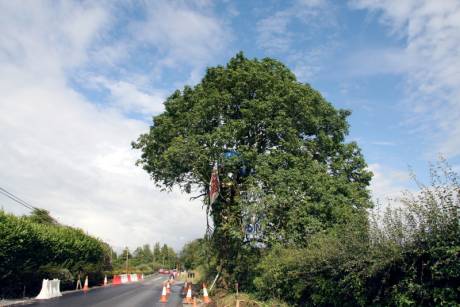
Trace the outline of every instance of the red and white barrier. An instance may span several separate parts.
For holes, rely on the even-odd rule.
[[[113,285],[117,285],[121,284],[121,276],[119,275],[114,275],[113,278],[112,283]]]
[[[112,284],[116,285],[120,284],[124,284],[132,282],[136,282],[140,281],[144,279],[144,275],[142,274],[123,274],[119,275],[114,275]]]
[[[131,275],[126,274],[122,274],[120,275],[121,279],[121,283],[123,284],[128,283],[130,282],[129,277]]]

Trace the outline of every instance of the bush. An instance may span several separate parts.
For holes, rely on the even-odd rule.
[[[109,247],[103,242],[86,234],[81,230],[66,226],[36,223],[25,217],[19,217],[0,211],[0,297],[14,297],[24,294],[34,296],[39,292],[42,278],[63,278],[63,288],[71,287],[80,271],[83,276],[88,274],[92,283],[99,283],[103,278],[103,271],[110,268],[108,253]]]
[[[399,201],[402,207],[397,209],[388,209],[382,219],[375,219],[372,229],[374,247],[385,246],[392,246],[399,249],[399,257],[392,262],[388,262],[370,273],[374,279],[385,274],[387,283],[384,289],[380,289],[372,299],[375,303],[400,305],[451,306],[460,304],[460,226],[459,222],[460,204],[460,187],[457,174],[453,172],[447,163],[442,159],[436,165],[431,166],[431,184],[427,187],[414,178],[420,189],[418,193],[412,193],[406,192]]]
[[[420,189],[418,193],[406,193],[399,201],[400,208],[387,209],[383,215],[376,213],[372,214],[369,225],[358,218],[346,224],[338,225],[312,237],[306,248],[293,248],[280,245],[267,251],[258,267],[259,275],[254,281],[258,296],[264,299],[274,297],[279,298],[293,305],[315,306],[457,306],[460,302],[460,227],[459,223],[460,199],[460,187],[457,174],[453,173],[443,160],[431,168],[431,186],[419,185]]]
[[[286,248],[282,246],[278,246],[270,250],[260,263],[259,268],[260,275],[254,280],[258,296],[263,299],[268,299],[272,297],[283,300],[293,305],[352,306],[362,305],[363,297],[361,270],[367,266],[366,252],[368,239],[362,229],[365,225],[357,220],[355,222],[343,225],[338,225],[326,232],[314,235],[311,239],[307,248]]]

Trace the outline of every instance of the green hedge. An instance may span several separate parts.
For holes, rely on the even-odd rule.
[[[442,161],[431,168],[431,186],[425,186],[417,182],[421,188],[417,193],[406,192],[398,201],[399,207],[389,207],[385,212],[376,212],[370,215],[369,225],[358,220],[331,228],[326,232],[312,236],[306,248],[281,245],[268,249],[258,265],[259,275],[254,280],[257,295],[263,299],[280,298],[292,305],[311,306],[460,306],[460,178]]]
[[[66,226],[40,224],[33,222],[28,217],[19,217],[0,211],[0,297],[13,297],[22,296],[25,292],[25,296],[34,296],[39,292],[42,278],[60,278],[64,289],[73,287],[79,272],[90,277],[90,283],[99,283],[103,278],[103,271],[110,269],[108,253],[109,249],[108,245],[101,241],[86,234],[81,230]]]

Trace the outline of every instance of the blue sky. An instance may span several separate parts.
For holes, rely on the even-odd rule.
[[[152,115],[162,112],[164,99],[177,88],[198,83],[208,66],[223,65],[240,50],[249,58],[273,57],[285,63],[297,76],[298,80],[309,83],[323,94],[334,106],[351,110],[349,140],[357,141],[375,175],[371,188],[375,198],[392,197],[405,188],[414,189],[407,174],[410,165],[421,179],[427,179],[428,163],[436,160],[439,153],[447,157],[456,171],[460,169],[460,1],[452,0],[433,1],[361,0],[339,1],[318,0],[277,1],[0,1],[0,101],[0,185],[35,205],[48,209],[62,222],[83,228],[118,247],[160,241],[177,247],[203,233],[205,216],[198,202],[189,202],[188,197],[176,191],[166,194],[153,187],[147,175],[133,165],[138,153],[131,151],[129,143],[148,129]],[[0,203],[6,210],[19,214],[27,212],[3,197]],[[181,220],[175,227],[169,227],[170,220]]]

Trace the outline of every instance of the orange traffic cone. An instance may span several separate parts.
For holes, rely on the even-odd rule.
[[[182,295],[184,295],[185,297],[188,287],[188,283],[189,282],[185,281],[184,286],[182,290]]]
[[[166,286],[167,295],[169,295],[171,292],[170,285],[169,281],[167,281]]]
[[[192,290],[190,284],[189,286],[185,300],[185,304],[192,304]]]
[[[107,286],[108,282],[107,284],[107,277],[105,274],[104,281],[104,286]]]
[[[209,297],[207,289],[205,284],[203,282],[203,302],[206,304],[210,303],[211,301]]]
[[[162,294],[160,300],[161,303],[167,303],[167,298],[166,287],[164,283],[163,285]]]
[[[88,291],[89,290],[88,283],[88,277],[87,275],[84,283],[83,291]]]

